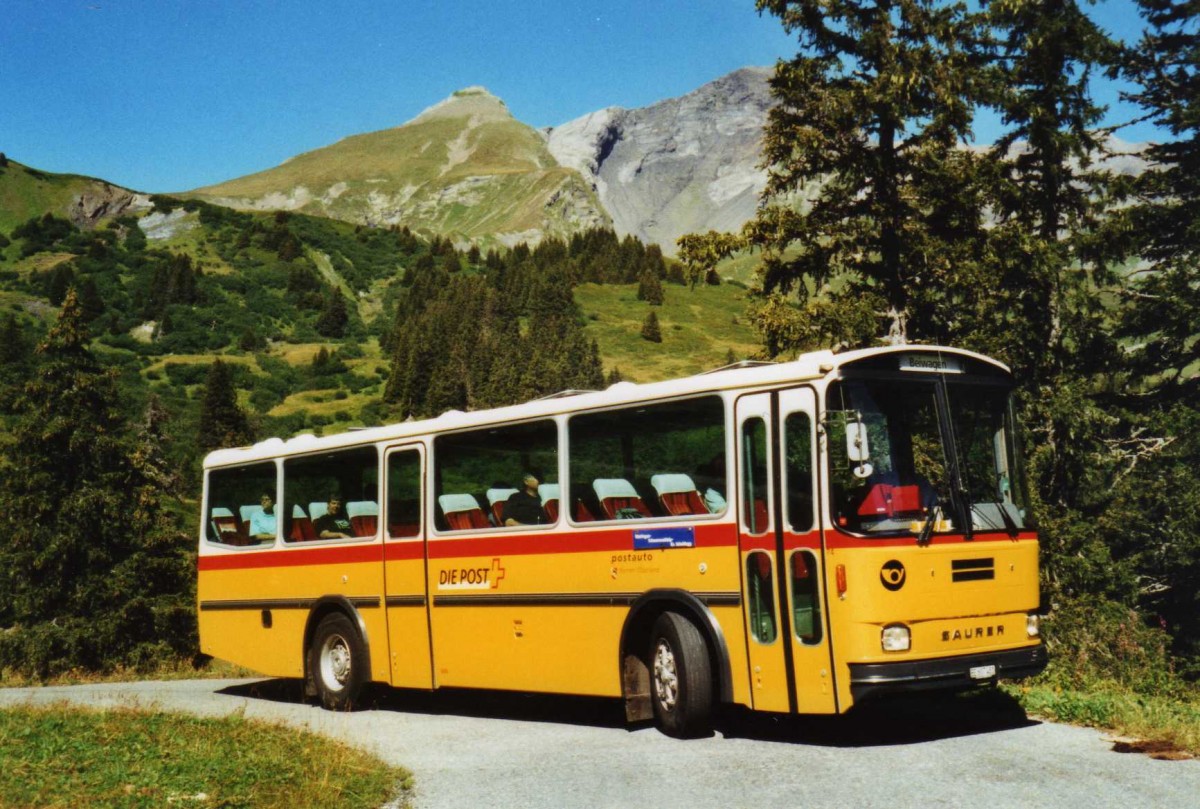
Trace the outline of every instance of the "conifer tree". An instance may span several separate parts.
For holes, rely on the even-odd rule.
[[[75,277],[72,267],[68,264],[60,264],[51,273],[47,287],[47,297],[52,306],[62,306],[67,296],[68,290],[75,284]]]
[[[245,446],[253,441],[253,433],[247,416],[238,404],[231,371],[228,365],[217,358],[210,367],[206,378],[199,419],[199,432],[197,444],[203,452],[225,447]]]
[[[1131,232],[1137,236],[1137,253],[1144,262],[1125,291],[1126,304],[1118,331],[1132,370],[1124,404],[1134,413],[1118,442],[1123,474],[1112,493],[1121,507],[1113,540],[1138,562],[1142,606],[1162,619],[1174,640],[1175,651],[1189,659],[1190,676],[1200,675],[1200,506],[1200,375],[1195,372],[1197,326],[1200,322],[1200,5],[1194,0],[1137,0],[1147,27],[1141,41],[1124,53],[1124,72],[1136,85],[1130,96],[1169,137],[1147,147],[1148,170],[1136,180],[1137,203],[1130,209]]]
[[[12,312],[6,314],[3,321],[0,325],[0,369],[8,369],[24,363],[28,356],[29,347],[20,323]]]
[[[349,315],[345,301],[339,290],[331,289],[326,293],[322,309],[315,324],[316,331],[324,337],[339,338],[344,337],[349,321]]]
[[[1093,163],[1107,150],[1103,133],[1095,129],[1103,110],[1092,97],[1088,77],[1117,58],[1115,44],[1090,20],[1075,0],[1048,0],[1036,3],[1001,0],[988,7],[989,19],[1001,36],[999,107],[1007,130],[992,149],[1001,169],[993,207],[998,222],[989,235],[994,275],[985,282],[992,331],[982,347],[1009,363],[1032,395],[1025,419],[1040,446],[1032,469],[1039,494],[1059,517],[1074,507],[1094,516],[1105,504],[1091,483],[1104,456],[1104,416],[1093,394],[1095,374],[1114,371],[1120,354],[1105,323],[1104,300],[1114,280],[1113,265],[1125,257],[1120,244],[1103,238],[1122,185]],[[1045,532],[1059,559],[1094,557],[1093,551],[1054,544],[1071,533],[1065,529]]]
[[[91,277],[86,277],[78,286],[78,298],[85,320],[90,323],[94,321],[103,314],[106,308],[104,302],[94,281]]]
[[[649,271],[644,271],[639,280],[639,284],[637,296],[638,300],[645,301],[653,306],[661,306],[664,301],[664,292],[661,281],[658,276]]]
[[[656,343],[662,343],[662,336],[658,320],[655,313],[652,310],[645,318],[641,331],[641,335],[645,340]]]
[[[931,0],[758,0],[757,7],[779,17],[786,31],[799,35],[800,53],[789,62],[779,64],[770,85],[778,105],[771,111],[765,132],[764,161],[769,173],[763,206],[744,230],[751,244],[763,250],[762,290],[768,295],[818,291],[837,301],[868,301],[878,322],[873,334],[857,336],[866,342],[885,332],[892,343],[909,339],[913,290],[935,294],[938,274],[948,271],[941,249],[953,240],[941,231],[942,219],[928,214],[947,184],[967,182],[967,177],[945,175],[948,157],[969,136],[982,56],[974,51],[976,20],[962,5]],[[836,296],[824,286],[835,275],[845,282]],[[804,196],[811,202],[807,212],[798,204]]]
[[[158,477],[150,473],[150,462],[127,432],[114,372],[104,370],[88,348],[88,333],[76,294],[68,291],[59,319],[37,350],[38,373],[24,386],[10,444],[0,462],[0,627],[0,666],[42,676],[75,667],[99,669],[118,664],[139,665],[169,646],[168,632],[181,632],[174,639],[180,647],[194,643],[187,616],[189,570],[186,549],[162,506]]]
[[[1200,8],[1194,0],[1136,0],[1148,27],[1142,41],[1125,53],[1125,73],[1138,84],[1131,96],[1155,122],[1172,136],[1164,142],[1151,144],[1145,154],[1151,163],[1136,187],[1140,202],[1132,209],[1133,230],[1140,238],[1138,253],[1151,265],[1138,274],[1129,294],[1134,306],[1130,306],[1120,332],[1133,347],[1131,357],[1140,378],[1153,385],[1155,396],[1167,404],[1183,400],[1193,408],[1200,408],[1200,376],[1186,373],[1196,357],[1195,335],[1200,318],[1200,190]]]

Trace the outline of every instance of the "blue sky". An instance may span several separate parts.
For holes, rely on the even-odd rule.
[[[254,172],[351,134],[397,126],[461,87],[481,84],[504,100],[517,118],[535,126],[555,125],[608,105],[635,107],[683,94],[744,65],[768,65],[795,54],[796,46],[774,18],[758,16],[752,0],[614,0],[586,3],[534,0],[402,0],[326,0],[320,3],[292,0],[6,0],[0,34],[0,149],[13,159],[48,171],[86,174],[144,191],[181,191]],[[1140,27],[1129,0],[1108,0],[1093,8],[1095,16],[1108,31],[1130,34]],[[1152,137],[1148,128],[1121,134],[1127,141]],[[1115,101],[1115,87],[1100,90],[1102,100]],[[978,131],[980,141],[995,134]]]

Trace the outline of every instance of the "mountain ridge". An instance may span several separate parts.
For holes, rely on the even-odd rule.
[[[768,82],[772,68],[745,67],[714,80],[689,93],[635,109],[610,107],[588,114],[546,131],[550,151],[563,163],[591,179],[618,233],[660,245],[667,254],[674,254],[676,238],[687,233],[708,230],[735,231],[753,215],[767,176],[760,167],[762,131],[771,105]]]
[[[591,228],[611,225],[589,184],[577,173],[559,165],[536,130],[514,119],[502,101],[479,86],[460,90],[398,127],[348,136],[328,146],[298,155],[270,169],[183,194],[236,209],[300,211],[368,225],[404,225],[415,231],[448,237],[457,243],[497,243],[511,246],[520,241],[536,242],[548,236],[566,237]]]

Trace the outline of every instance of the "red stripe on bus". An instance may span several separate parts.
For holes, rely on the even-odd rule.
[[[633,532],[676,526],[646,525],[635,528],[614,528],[589,532],[477,536],[434,540],[429,543],[429,558],[434,559],[510,555],[534,555],[544,553],[569,553],[626,551],[635,550]],[[722,524],[695,526],[694,548],[709,548],[736,546],[736,534],[732,525]]]
[[[198,568],[202,571],[336,564],[344,564],[383,561],[383,548],[378,543],[368,545],[327,547],[323,548],[275,550],[249,553],[239,553],[216,556],[201,556],[198,560]]]
[[[846,549],[913,546],[916,540],[913,535],[883,538],[873,538],[849,536],[835,531],[829,531],[826,535],[826,547],[832,549]],[[936,535],[930,538],[929,545],[969,545],[974,543],[1003,541],[1014,542],[1037,542],[1037,535],[1033,533],[1021,533],[1014,538],[1003,532],[992,532],[984,533],[976,531],[973,535],[973,542],[967,542],[963,534],[950,534]]]
[[[429,542],[429,557],[435,559],[481,556],[499,556],[624,551],[634,550],[633,530],[646,530],[644,526],[638,529],[631,528],[571,533],[504,534],[478,535],[439,539]],[[423,558],[424,543],[418,539],[361,546],[342,546],[306,549],[291,547],[266,551],[199,557],[198,566],[201,571],[357,563],[362,562],[416,560]],[[736,545],[736,534],[730,525],[695,526],[695,548],[731,547]]]

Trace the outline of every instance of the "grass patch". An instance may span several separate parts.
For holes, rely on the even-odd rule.
[[[90,711],[53,705],[0,710],[0,807],[157,807],[166,805],[303,809],[315,807],[377,807],[411,786],[411,775],[354,748],[309,733],[234,716],[214,719],[134,710]]]
[[[130,669],[119,667],[113,670],[100,673],[81,670],[74,670],[48,678],[35,678],[19,674],[7,669],[0,672],[0,688],[27,688],[49,686],[65,686],[112,682],[164,681],[203,679],[239,679],[262,677],[258,673],[224,661],[211,659],[197,667],[190,661],[181,658],[171,662],[163,662],[154,668]]]
[[[663,306],[654,307],[636,298],[637,285],[599,285],[581,284],[575,291],[575,298],[587,320],[585,334],[598,342],[606,371],[619,367],[624,378],[636,382],[647,382],[688,376],[725,365],[731,351],[737,360],[758,354],[761,347],[756,333],[746,317],[746,290],[733,285],[699,286],[694,289],[668,284],[664,285],[665,297]],[[641,337],[642,323],[651,310],[657,315],[663,339],[661,343],[653,343]]]
[[[1139,740],[1135,743],[1123,742],[1130,752],[1144,752],[1156,758],[1187,758],[1200,756],[1200,693],[1180,697],[1147,695],[1132,693],[1115,683],[1096,683],[1085,691],[1035,684],[1028,685],[1009,685],[1004,688],[1019,701],[1028,713],[1051,720],[1107,730],[1119,736]]]

